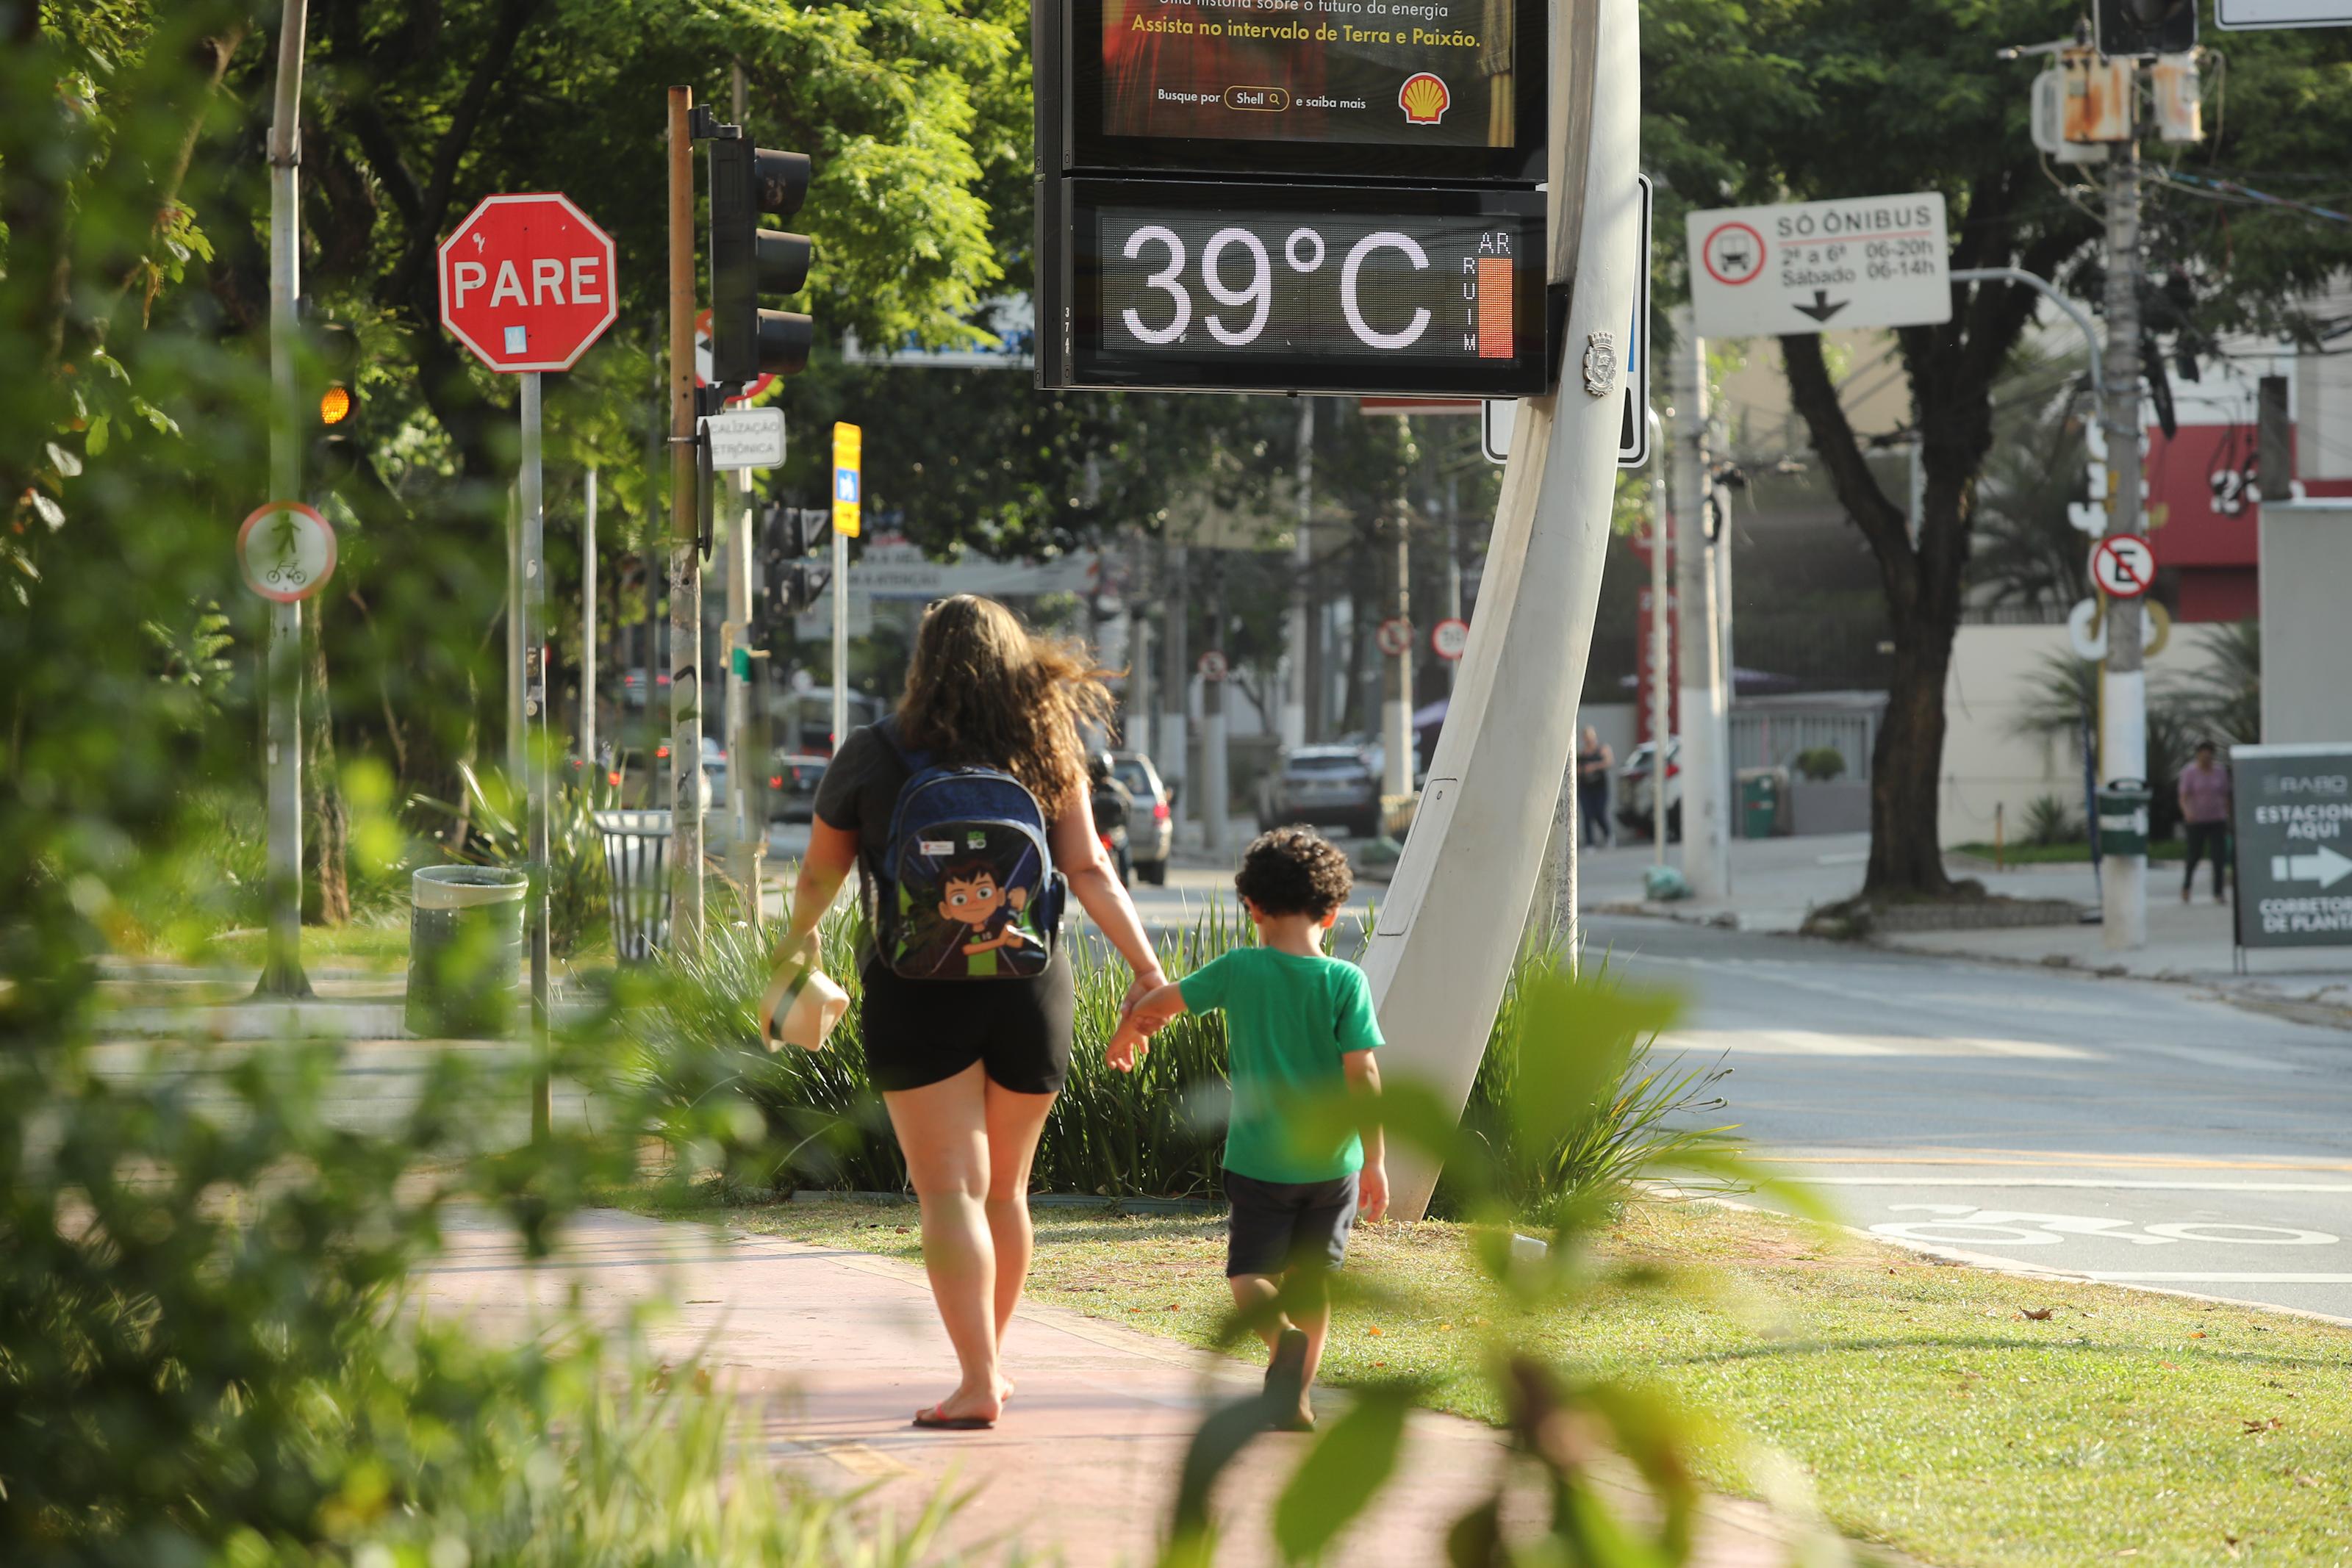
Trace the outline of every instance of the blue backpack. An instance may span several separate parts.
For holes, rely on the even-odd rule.
[[[986,768],[934,766],[929,752],[902,747],[894,719],[876,727],[910,775],[898,795],[888,831],[887,884],[878,890],[879,951],[895,973],[907,978],[944,980],[1024,978],[1043,974],[1052,958],[1066,897],[1066,882],[1053,866],[1044,811],[1033,793],[1005,771]]]

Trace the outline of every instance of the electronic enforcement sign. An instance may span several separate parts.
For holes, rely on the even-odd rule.
[[[2352,946],[2352,746],[2334,745],[2234,746],[2230,749],[2237,945],[2242,948]]]

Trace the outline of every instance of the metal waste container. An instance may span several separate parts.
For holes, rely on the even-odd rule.
[[[436,1039],[493,1039],[509,1037],[516,1028],[528,876],[518,869],[446,863],[421,868],[413,874],[412,926],[404,1022],[411,1035]]]
[[[2150,789],[2143,779],[2115,779],[2096,791],[2098,847],[2102,855],[2145,856],[2148,848]]]
[[[667,810],[604,810],[593,813],[602,838],[608,875],[612,917],[612,936],[616,956],[623,961],[644,961],[667,943],[669,921],[669,892],[667,862],[673,825],[672,813]]]
[[[1739,808],[1739,836],[1746,839],[1765,839],[1780,832],[1780,818],[1788,796],[1786,769],[1775,767],[1741,768],[1737,776]]]

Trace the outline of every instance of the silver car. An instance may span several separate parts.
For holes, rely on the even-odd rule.
[[[1148,755],[1139,752],[1110,752],[1112,773],[1128,790],[1135,807],[1129,825],[1129,863],[1135,875],[1145,883],[1163,885],[1166,879],[1174,830],[1171,795]]]
[[[1381,831],[1381,768],[1366,749],[1351,745],[1307,746],[1285,752],[1279,771],[1269,779],[1261,793],[1259,818],[1261,831],[1290,823],[1336,827],[1360,838],[1377,838]]]

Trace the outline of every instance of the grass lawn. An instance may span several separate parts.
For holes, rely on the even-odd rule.
[[[2087,863],[2090,858],[2089,845],[2085,841],[2042,845],[2011,843],[2000,854],[2008,864]],[[2185,841],[2178,838],[2151,842],[2147,855],[2151,861],[2178,862],[2185,857]],[[1996,861],[1995,846],[1988,841],[1971,841],[1948,847],[1948,852],[1970,856],[1990,862]]]
[[[301,952],[306,963],[330,963],[368,969],[399,970],[406,967],[410,933],[405,910],[395,919],[357,920],[340,926],[306,925],[301,932]],[[258,930],[240,930],[225,934],[208,942],[198,956],[201,961],[247,965],[261,965],[265,956],[266,934]]]
[[[1341,1309],[1325,1369],[1330,1382],[1416,1371],[1438,1379],[1437,1404],[1477,1418],[1496,1415],[1475,1370],[1490,1340],[1507,1333],[1600,1371],[1651,1379],[1801,1462],[1839,1527],[1939,1564],[2352,1564],[2352,1333],[2320,1322],[2089,1285],[2045,1282],[1928,1262],[1915,1255],[1766,1215],[1696,1205],[1643,1204],[1630,1209],[1607,1247],[1611,1263],[1677,1270],[1684,1288],[1670,1293],[1611,1283],[1587,1301],[1514,1322],[1489,1297],[1453,1225],[1387,1225],[1359,1229],[1349,1274],[1391,1299]],[[1038,1210],[1034,1298],[1201,1345],[1213,1343],[1225,1308],[1221,1218],[1139,1218],[1052,1208]],[[656,1211],[726,1220],[747,1230],[913,1260],[919,1255],[909,1207],[833,1202]],[[1752,1493],[1727,1459],[1712,1459],[1706,1479],[1723,1490]]]

